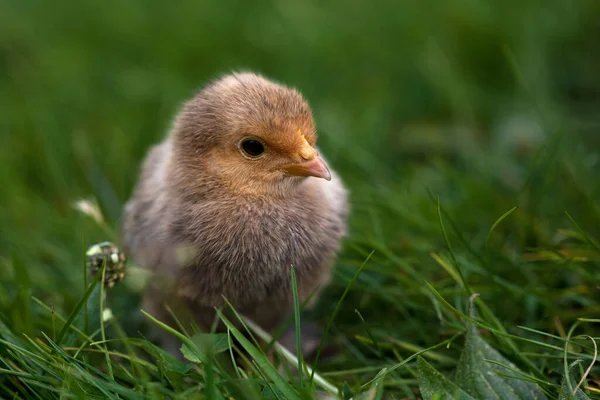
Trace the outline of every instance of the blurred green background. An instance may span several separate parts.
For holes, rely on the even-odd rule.
[[[210,1],[164,2],[3,0],[0,7],[0,314],[19,327],[19,288],[14,282],[14,261],[26,266],[31,282],[28,290],[67,314],[82,292],[82,245],[117,238],[71,207],[79,198],[96,198],[112,228],[117,229],[121,206],[129,196],[140,163],[150,145],[162,139],[178,107],[208,80],[234,69],[250,69],[300,89],[312,105],[320,135],[319,146],[352,191],[352,231],[336,271],[338,275],[320,312],[326,316],[367,253],[377,251],[340,315],[338,330],[351,337],[357,319],[353,308],[359,308],[367,322],[381,327],[388,334],[430,344],[438,340],[435,309],[422,290],[423,280],[433,281],[459,302],[455,283],[429,254],[436,251],[447,257],[434,197],[439,194],[451,240],[468,280],[490,303],[503,320],[554,331],[550,317],[556,313],[567,322],[600,311],[597,293],[597,258],[588,255],[568,265],[559,250],[571,248],[559,228],[575,230],[563,211],[568,211],[585,231],[600,238],[599,184],[600,159],[600,4],[597,0],[397,1]],[[517,204],[520,208],[497,227],[489,242],[488,257],[482,261],[486,236],[495,219]],[[525,262],[522,254],[533,253]],[[552,256],[538,251],[547,248]]]

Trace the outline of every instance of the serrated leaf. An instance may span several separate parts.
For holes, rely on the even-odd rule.
[[[458,364],[455,381],[458,386],[477,399],[491,399],[512,400],[527,399],[542,400],[547,398],[537,384],[521,380],[522,376],[512,373],[515,378],[510,378],[511,371],[497,364],[505,365],[514,371],[519,372],[518,368],[499,353],[480,337],[474,324],[467,322],[467,331],[465,345]],[[473,319],[473,305],[471,305],[471,316]],[[492,363],[486,360],[494,361],[499,364]]]
[[[590,399],[584,391],[578,388],[576,392],[573,394],[572,390],[569,386],[566,375],[563,378],[560,389],[559,400],[588,400]],[[577,384],[572,383],[576,381],[571,375],[570,379],[573,387]],[[570,365],[569,372],[570,373],[572,369],[577,362]]]
[[[559,400],[590,400],[590,398],[583,390],[579,389],[577,390],[575,394],[572,394],[569,390],[566,380],[563,380],[563,382],[561,386],[561,392],[559,396]]]
[[[419,373],[419,386],[423,399],[428,400],[438,399],[455,400],[474,400],[472,397],[426,362],[422,357],[419,357],[417,361],[417,365]]]
[[[157,346],[156,346],[146,339],[144,339],[143,348],[147,350],[155,359],[155,362],[158,368],[166,372],[168,371],[177,373],[182,375],[188,373],[192,368],[191,364],[185,363],[180,361],[170,353]]]
[[[156,366],[163,377],[166,378],[173,388],[181,388],[184,384],[185,375],[192,369],[192,364],[186,363],[180,361],[168,352],[153,344],[151,342],[144,338],[143,347],[148,353],[154,357]]]
[[[191,349],[191,345],[184,343],[181,348],[181,351],[184,357],[190,361],[197,363],[202,363],[207,362],[210,356],[229,350],[230,347],[227,334],[218,334],[198,333],[191,337],[191,340],[196,347]]]

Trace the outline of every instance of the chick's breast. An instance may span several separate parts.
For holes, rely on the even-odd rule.
[[[346,230],[345,221],[347,211],[346,194],[338,179],[328,182],[309,178],[295,195],[289,198],[273,200],[240,197],[211,200],[188,207],[173,221],[172,228],[177,244],[195,250],[193,261],[181,269],[179,293],[206,306],[215,306],[221,304],[223,295],[237,307],[248,308],[266,301],[286,301],[291,298],[290,267],[294,266],[298,279],[300,297],[304,298],[317,286],[328,281],[330,268],[340,247],[340,241]]]

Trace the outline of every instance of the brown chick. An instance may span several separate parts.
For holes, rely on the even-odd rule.
[[[123,236],[127,253],[139,264],[155,272],[154,282],[145,294],[144,307],[150,312],[165,318],[163,302],[187,304],[200,326],[208,328],[215,319],[214,307],[224,306],[224,296],[236,310],[268,330],[272,330],[293,312],[290,266],[295,267],[300,303],[329,281],[331,268],[345,233],[348,210],[347,193],[339,177],[329,169],[315,147],[317,137],[310,107],[299,92],[251,73],[234,73],[212,82],[182,107],[166,140],[151,149],[144,162],[139,180],[124,211]]]

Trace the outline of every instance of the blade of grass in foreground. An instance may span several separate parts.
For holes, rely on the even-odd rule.
[[[265,347],[264,352],[267,353],[269,352],[273,345],[292,324],[295,319],[295,315],[292,315],[289,317],[274,330],[272,335],[272,339]],[[318,287],[311,291],[308,297],[299,305],[299,309],[300,313],[305,309],[307,304],[309,304],[311,300],[317,292]]]
[[[59,345],[83,306],[86,304],[88,298],[91,294],[102,277],[102,274],[98,273],[94,278],[84,294],[77,304],[75,308],[71,314],[57,337],[56,344]]]
[[[317,350],[313,364],[313,371],[310,378],[309,383],[312,385],[319,358],[325,342],[326,337],[330,329],[334,319],[338,312],[344,300],[353,284],[356,280],[362,271],[365,266],[371,258],[375,251],[373,250],[366,258],[361,265],[356,273],[350,281],[347,286],[337,303],[332,314],[327,323]]]
[[[271,364],[265,355],[260,352],[223,314],[220,310],[217,310],[218,315],[233,335],[254,360],[260,369],[272,380],[274,384],[288,400],[300,400],[301,398],[291,385],[282,378],[277,371]]]
[[[453,250],[452,246],[450,242],[444,226],[443,221],[440,204],[440,200],[439,195],[436,196],[437,202],[437,210],[439,221],[440,227],[450,254],[454,267],[457,272],[459,276],[461,281],[461,285],[466,291],[468,295],[473,294],[465,279],[460,266]]]
[[[309,374],[314,374],[314,380],[315,384],[332,394],[337,395],[339,390],[333,385],[312,370],[308,365],[304,364],[304,367]],[[243,322],[247,328],[257,335],[262,341],[271,341],[272,339],[268,333],[248,319],[243,319]],[[294,355],[278,342],[274,342],[273,346],[278,353],[292,365],[296,360]]]
[[[439,343],[435,345],[422,350],[412,355],[400,362],[388,368],[385,368],[372,379],[360,387],[364,389],[368,387],[377,381],[381,380],[383,378],[388,374],[393,371],[406,364],[410,361],[427,352],[448,344],[454,341],[458,337],[463,333],[457,333],[448,339]]]
[[[302,389],[303,385],[303,377],[304,373],[303,366],[303,359],[301,342],[300,327],[300,308],[299,304],[297,283],[295,271],[293,265],[291,268],[291,279],[293,296],[295,327],[296,344],[298,372],[299,385]]]
[[[100,300],[99,304],[100,312],[100,323],[101,337],[103,342],[103,349],[105,353],[105,358],[108,371],[110,378],[114,380],[114,377],[112,365],[106,342],[105,328],[104,323],[105,318],[104,315],[104,304],[105,296],[104,287],[103,283],[100,287]],[[102,269],[102,282],[105,282],[106,266],[106,260]]]

